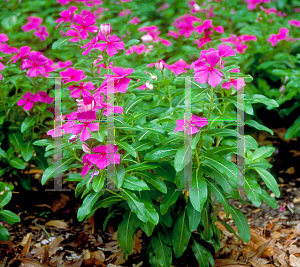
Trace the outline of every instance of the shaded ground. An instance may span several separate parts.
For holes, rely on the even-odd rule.
[[[85,222],[78,222],[76,216],[80,200],[74,199],[74,192],[44,192],[45,188],[40,185],[41,172],[37,171],[33,175],[33,191],[29,192],[17,185],[11,202],[7,205],[7,209],[11,210],[21,216],[21,222],[13,225],[5,224],[11,235],[10,241],[0,243],[0,266],[112,266],[150,266],[145,264],[144,253],[146,241],[139,231],[136,235],[133,254],[123,260],[122,251],[118,248],[116,232],[118,217],[122,218],[121,214],[109,221],[107,231],[103,231],[102,226],[105,211],[99,211],[92,218]],[[298,238],[300,234],[300,193],[298,189],[300,185],[300,172],[299,167],[300,145],[299,140],[293,139],[288,142],[284,139],[285,128],[274,130],[274,137],[265,132],[255,136],[260,145],[273,144],[279,151],[270,159],[270,163],[274,165],[272,172],[278,179],[281,196],[277,199],[278,209],[271,209],[264,201],[259,208],[252,205],[246,205],[234,200],[229,200],[228,203],[242,210],[247,217],[252,237],[248,244],[243,244],[221,225],[217,225],[223,232],[220,251],[215,255],[216,266],[300,266],[300,242]],[[173,266],[197,267],[197,262],[191,262],[191,256],[174,259]],[[234,227],[233,220],[225,218],[224,210],[220,209],[218,216]],[[73,184],[69,184],[70,189],[75,189]]]

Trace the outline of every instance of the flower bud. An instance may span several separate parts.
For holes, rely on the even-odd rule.
[[[149,72],[149,74],[153,80],[157,80],[157,76],[154,75]]]
[[[108,35],[112,32],[112,28],[110,24],[109,23],[107,24],[101,24],[100,27],[100,31],[101,31],[103,35],[107,36]]]
[[[147,34],[141,37],[141,38],[144,43],[147,43],[153,41],[153,37],[149,34]]]
[[[91,150],[89,146],[87,144],[83,143],[82,144],[82,148],[85,153],[90,154],[91,154]]]
[[[151,82],[147,81],[146,83],[146,87],[151,90],[153,89],[153,85],[149,83]]]
[[[198,4],[194,4],[193,7],[194,10],[196,11],[200,11],[201,8],[200,7]]]
[[[164,68],[164,66],[162,62],[160,61],[156,63],[155,66],[158,70],[162,71]]]
[[[69,141],[70,144],[71,142],[76,144],[78,142],[75,142],[77,138],[77,135],[73,135],[69,138],[68,142]]]
[[[285,91],[285,85],[283,85],[279,88],[281,89],[279,90],[281,93]]]

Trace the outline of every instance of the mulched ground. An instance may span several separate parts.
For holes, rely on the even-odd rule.
[[[20,185],[16,184],[12,200],[6,207],[21,216],[21,222],[13,225],[5,224],[11,235],[10,241],[0,241],[0,266],[34,266],[128,266],[132,267],[147,266],[145,256],[147,239],[139,230],[135,237],[133,254],[124,259],[123,254],[117,243],[117,224],[122,218],[122,214],[117,214],[115,218],[109,220],[107,230],[103,231],[102,226],[105,210],[101,210],[86,222],[77,222],[76,212],[79,207],[80,199],[74,199],[74,191],[66,192],[45,192],[45,187],[41,187],[40,182],[41,173],[34,173],[33,178],[33,191],[26,191]],[[274,165],[271,172],[277,177],[281,194],[277,200],[278,208],[273,210],[264,201],[259,208],[252,205],[245,205],[236,200],[228,200],[230,204],[240,209],[246,215],[251,231],[251,240],[247,245],[239,240],[220,225],[216,225],[223,231],[220,251],[215,254],[215,266],[257,266],[300,266],[300,194],[298,189],[300,185],[300,171],[299,167],[300,145],[299,139],[293,139],[288,141],[284,140],[285,128],[274,129],[274,137],[264,131],[258,135],[252,134],[261,145],[273,144],[277,149],[276,153],[270,158],[270,163]],[[197,261],[191,261],[190,252],[185,256],[174,260],[173,266],[182,266],[193,267],[198,266]],[[224,210],[220,209],[218,216],[234,227],[233,220],[225,218]],[[69,184],[70,188],[75,189],[75,184]]]

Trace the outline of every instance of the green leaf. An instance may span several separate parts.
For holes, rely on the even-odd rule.
[[[54,146],[54,141],[49,139],[41,139],[43,140],[38,140],[33,143],[33,145],[38,146],[46,146],[50,144],[53,144]]]
[[[62,172],[66,170],[67,169],[69,164],[74,161],[74,159],[73,157],[66,159],[64,159],[62,160],[62,164],[61,165],[56,167],[56,170],[54,164],[50,166],[44,171],[41,181],[42,185],[43,185],[47,182],[49,178],[53,177],[55,172],[56,171],[60,168],[62,168]]]
[[[13,224],[17,222],[20,222],[20,220],[19,216],[18,216],[14,213],[8,210],[1,210],[0,213],[0,221],[4,221],[10,224]]]
[[[30,141],[26,143],[23,143],[22,146],[21,153],[25,161],[27,162],[31,159],[33,155],[33,151],[34,149],[33,145],[31,141]]]
[[[2,177],[6,172],[9,168],[10,167],[5,167],[7,168],[0,169],[0,177]]]
[[[120,146],[122,148],[128,152],[129,154],[135,158],[136,158],[136,152],[134,148],[132,146],[125,142],[120,141],[116,141],[116,145]]]
[[[231,136],[236,137],[237,135],[237,133],[239,137],[239,134],[238,134],[236,130],[229,129],[223,128],[220,129],[211,129],[207,131],[206,130],[206,134],[213,136],[220,136],[224,137]]]
[[[161,267],[170,267],[172,262],[172,247],[166,245],[160,237],[159,235],[154,235],[151,240],[151,244],[155,254],[156,259],[157,257],[158,262]]]
[[[56,50],[60,47],[65,46],[70,39],[74,37],[63,37],[65,38],[61,38],[56,41],[52,44],[52,50]]]
[[[9,233],[5,227],[1,224],[0,225],[0,239],[4,241],[8,241],[9,239]]]
[[[141,200],[145,205],[146,211],[147,216],[149,220],[150,221],[156,225],[158,224],[159,220],[159,215],[155,209],[153,205],[152,201],[147,191],[140,192]]]
[[[80,221],[82,221],[85,217],[87,215],[90,213],[93,206],[99,198],[100,196],[104,194],[105,191],[99,191],[97,192],[91,191],[85,198],[82,203],[81,207],[78,210],[77,215],[77,219]]]
[[[82,173],[73,173],[69,174],[69,175],[67,179],[69,181],[76,181],[81,182],[83,179],[82,175],[80,174]]]
[[[158,163],[154,163],[148,162],[150,163],[141,163],[132,165],[126,168],[125,171],[126,173],[131,171],[142,170],[154,169],[158,167],[159,165]]]
[[[115,176],[116,187],[118,188],[122,187],[123,183],[125,179],[125,171],[124,164],[122,163],[115,165],[115,170],[116,178]]]
[[[256,149],[258,148],[258,144],[256,140],[251,136],[250,135],[246,135],[245,138],[245,148],[248,149],[246,148],[251,149]]]
[[[185,147],[184,145],[177,150],[176,155],[174,161],[174,165],[176,172],[179,172],[184,169],[185,166],[190,162],[192,157],[191,152],[191,147],[189,146]]]
[[[257,182],[253,177],[246,173],[245,178],[245,189],[248,199],[257,207],[259,207],[261,205],[262,199],[262,194],[260,185]]]
[[[124,197],[132,212],[134,212],[140,220],[146,223],[149,220],[145,205],[136,195],[136,194],[125,189],[123,189],[121,193],[123,197]]]
[[[266,147],[264,146],[259,148],[253,152],[252,160],[255,161],[259,161],[264,158],[269,157],[274,153],[275,149],[274,147]]]
[[[7,154],[5,150],[4,152],[4,150],[0,148],[0,157],[5,158],[7,158]]]
[[[273,107],[279,107],[278,103],[273,99],[270,99],[265,96],[257,94],[253,94],[255,95],[244,95],[244,99],[245,101],[249,101],[253,104],[258,103],[262,103],[268,106]]]
[[[205,165],[207,165],[217,170],[223,174],[227,175],[228,178],[236,181],[237,177],[236,169],[236,165],[234,163],[230,162],[223,158],[216,155],[212,155],[208,153],[205,154],[201,157],[204,158],[203,163]]]
[[[178,146],[176,145],[166,145],[159,148],[155,149],[152,151],[146,154],[144,158],[145,161],[156,161],[161,159],[172,155],[175,154],[178,148]]]
[[[265,169],[259,168],[254,168],[254,170],[258,173],[265,183],[270,190],[272,190],[276,197],[278,197],[280,196],[280,192],[275,178],[267,171]]]
[[[16,133],[12,133],[8,134],[9,140],[13,146],[19,150],[21,148],[23,141],[23,137],[20,132],[14,132]]]
[[[128,174],[125,174],[125,179],[123,184],[123,188],[127,188],[127,189],[139,191],[146,190],[150,190],[146,183],[143,180],[139,179],[138,178]]]
[[[193,251],[194,255],[196,258],[199,264],[199,266],[204,267],[209,267],[209,263],[212,261],[214,263],[214,262],[213,258],[211,254],[206,248],[201,245],[193,238],[193,242],[191,246],[191,247]],[[211,265],[215,266],[214,265],[214,264]],[[210,259],[209,257],[210,255]]]
[[[134,215],[131,211],[127,211],[123,216],[123,220],[121,222],[118,227],[117,233],[117,237],[119,246],[123,252],[123,253],[131,255],[133,251],[133,249],[134,235],[138,227],[133,215]]]
[[[296,137],[299,136],[300,122],[300,116],[294,121],[293,125],[288,128],[285,134],[285,139],[288,140],[292,138],[292,137]]]
[[[207,201],[206,201],[201,212],[201,222],[203,223],[204,229],[202,233],[202,236],[205,241],[209,241],[213,236],[213,226],[211,216],[211,206],[209,202]]]
[[[105,181],[105,172],[101,172],[98,176],[94,178],[92,183],[92,187],[95,192],[97,192],[103,188]]]
[[[247,243],[250,241],[251,237],[247,219],[243,213],[239,210],[231,206],[230,205],[232,217],[237,227],[238,231],[239,234],[245,243]]]
[[[34,125],[37,117],[37,114],[35,115],[24,118],[26,119],[22,122],[21,127],[21,133],[23,133],[29,128]]]
[[[183,254],[187,247],[191,236],[191,232],[188,225],[186,213],[186,207],[185,209],[181,211],[174,225],[172,239],[173,248],[175,257],[177,258],[181,256]]]
[[[192,204],[196,211],[201,212],[202,209],[205,202],[207,198],[207,184],[205,179],[202,174],[198,169],[194,171],[192,175],[192,190],[189,191],[189,198]]]
[[[169,163],[165,161],[164,161],[160,163],[160,166],[155,169],[155,173],[160,176],[164,179],[171,182],[174,182],[176,174],[176,172],[173,166]]]
[[[286,4],[286,0],[278,0],[277,2],[279,10],[280,9],[284,8]]]
[[[145,223],[141,221],[137,218],[137,222],[138,226],[142,229],[143,233],[144,231],[149,238],[152,234],[154,230],[155,226],[155,224],[149,221],[146,223]],[[133,214],[136,216],[134,213]]]
[[[189,228],[191,232],[195,231],[197,228],[200,222],[201,217],[201,213],[196,210],[193,206],[190,201],[188,201],[187,206],[187,212],[189,224]]]
[[[272,130],[264,126],[253,120],[246,120],[245,123],[246,124],[255,128],[259,130],[267,131],[268,132],[273,135],[274,134]]]
[[[167,188],[165,184],[160,177],[149,172],[145,171],[137,171],[133,172],[143,177],[144,180],[148,183],[152,185],[160,191],[165,194],[167,193]]]
[[[140,41],[137,39],[133,39],[129,41],[125,44],[125,47],[132,46],[138,44]]]
[[[160,211],[163,216],[167,211],[170,206],[174,204],[181,193],[180,191],[175,191],[175,186],[172,186],[172,188],[168,189],[168,191],[166,195],[164,195],[163,199],[160,205]]]
[[[142,151],[152,148],[154,146],[153,142],[150,142],[145,140],[143,141],[138,141],[132,144],[132,146],[135,150],[136,151]]]
[[[264,160],[260,160],[262,161],[256,163],[250,164],[247,166],[247,169],[252,169],[256,168],[256,167],[265,169],[272,168],[272,165],[268,163],[268,162],[265,158]]]
[[[226,213],[226,217],[229,217],[230,213],[230,207],[228,203],[225,195],[223,190],[219,185],[212,182],[208,179],[207,182],[209,186],[210,189],[214,195],[217,202],[221,203],[225,206],[224,207]]]
[[[273,197],[269,196],[267,192],[265,190],[261,189],[262,193],[262,198],[271,208],[276,209],[277,207],[277,202]]]
[[[2,192],[1,191],[2,195],[0,195],[0,208],[4,207],[7,203],[8,204],[12,197],[12,192],[10,191],[5,191],[4,193]]]
[[[19,158],[12,158],[14,159],[9,160],[9,164],[13,167],[17,169],[25,169],[25,164],[23,160]]]

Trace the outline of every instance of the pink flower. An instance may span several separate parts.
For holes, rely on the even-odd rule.
[[[233,85],[236,90],[240,90],[242,86],[246,86],[245,85],[244,79],[240,78],[234,79],[232,78],[231,77],[229,82],[226,82],[222,84],[222,88],[230,90],[231,89],[231,85]]]
[[[161,12],[159,11],[165,10],[171,5],[167,3],[163,4],[162,6],[155,11],[157,12]]]
[[[103,35],[107,36],[108,35],[112,32],[112,28],[110,24],[109,23],[107,24],[101,24],[100,27],[100,31],[101,31]]]
[[[33,107],[33,103],[39,101],[40,97],[38,94],[31,95],[31,92],[27,92],[24,96],[23,94],[23,99],[20,99],[17,103],[18,106],[23,106],[24,104],[24,110],[29,110]]]
[[[166,63],[161,59],[158,62],[158,63],[162,63],[164,67],[171,71],[173,71],[175,75],[178,75],[183,73],[184,72],[188,73],[187,72],[187,71],[182,68],[177,66],[169,65]],[[156,62],[154,63],[148,64],[147,67],[151,67],[155,66]]]
[[[119,52],[116,51],[118,50],[124,50],[124,42],[120,41],[120,39],[115,35],[109,36],[111,35],[105,36],[101,33],[98,34],[100,40],[104,41],[104,43],[98,43],[95,49],[98,49],[102,51],[106,51],[111,57]]]
[[[48,38],[49,36],[49,32],[48,34],[47,27],[45,26],[40,26],[40,27],[36,32],[35,30],[34,35],[38,37],[41,41],[45,41],[47,36]]]
[[[0,71],[4,69],[5,67],[0,61]],[[0,73],[0,80],[2,80],[2,75]],[[0,58],[2,59],[1,56]]]
[[[91,154],[87,156],[87,159],[94,164],[96,164],[99,169],[103,169],[107,167],[108,165],[113,164],[119,164],[120,162],[120,155],[116,153],[118,149],[118,147],[114,145],[110,144],[107,144],[107,146],[100,146],[93,148],[93,152],[98,153],[100,154]]]
[[[66,33],[66,36],[72,36],[75,38],[72,38],[68,41],[71,42],[78,42],[80,37],[80,33],[79,35],[78,31],[70,29],[70,31],[69,29]]]
[[[64,71],[60,72],[61,77],[62,75],[63,80],[65,83],[72,82],[72,81],[77,82],[85,78],[87,78],[86,77],[83,70],[76,70],[73,68],[69,68]]]
[[[174,23],[171,25],[174,25],[178,30],[178,34],[180,35],[184,35],[185,38],[187,38],[192,35],[193,31],[194,33],[195,28],[193,25],[194,22],[201,22],[201,19],[198,18],[194,16],[187,14],[184,15],[174,20]]]
[[[220,62],[220,56],[219,56],[217,51],[213,51],[206,54],[206,60],[209,65],[209,66],[203,61],[197,62],[197,65],[196,63],[194,69],[195,77],[195,81],[201,83],[205,84],[203,83],[209,82],[207,83],[213,87],[215,87],[222,82],[222,78],[219,76],[223,76],[223,73],[218,70],[219,69],[214,68],[216,64]]]
[[[269,39],[266,40],[272,43],[270,44],[273,46],[275,46],[276,43],[281,40],[287,39],[289,30],[285,28],[280,28],[279,33],[280,34],[271,34]]]
[[[224,31],[223,27],[221,26],[216,26],[218,27],[213,26],[212,21],[213,20],[205,20],[202,25],[197,26],[195,29],[199,34],[200,34],[210,29],[212,29],[216,31],[216,32],[223,33]]]
[[[135,52],[136,53],[140,55],[141,54],[144,52],[147,52],[146,46],[143,44],[139,45],[140,46],[136,45],[135,45],[130,48],[126,51],[126,55],[129,55]]]
[[[181,68],[190,69],[190,65],[189,65],[182,59],[180,59],[180,60],[172,64],[171,66]]]
[[[71,2],[72,1],[74,0],[57,0],[57,3],[61,3],[59,4],[65,5]]]
[[[45,75],[46,73],[45,66],[48,62],[48,59],[39,52],[32,51],[27,55],[27,59],[24,59],[21,66],[22,66],[23,69],[27,69],[30,68],[27,72],[28,76],[31,77],[36,77],[40,74]]]
[[[72,130],[74,135],[79,135],[81,132],[80,139],[83,143],[84,142],[92,136],[88,130],[88,128],[91,132],[98,131],[99,129],[99,123],[91,123],[97,119],[95,111],[85,111],[87,112],[78,113],[77,118],[78,121],[82,123],[83,124],[74,124]]]
[[[28,23],[21,27],[24,31],[25,32],[33,30],[39,30],[39,28],[41,24],[43,21],[44,20],[38,17],[33,17],[33,16],[31,17],[27,17]]]
[[[139,24],[140,20],[136,15],[134,18],[129,21],[130,24],[134,24],[135,25]]]
[[[300,21],[293,19],[288,22],[290,24],[288,25],[293,25],[297,27],[300,27]]]
[[[31,48],[32,47],[24,46],[20,48],[20,53],[17,54],[13,56],[12,57],[7,63],[8,63],[13,60],[13,63],[16,63],[20,57],[22,60],[26,58],[26,56],[29,52]]]
[[[40,102],[44,102],[50,104],[53,102],[54,98],[49,96],[46,92],[41,91],[40,90],[38,94],[40,98],[39,100]]]
[[[76,14],[74,18],[74,22],[80,25],[76,25],[72,24],[70,28],[74,28],[79,31],[79,33],[82,39],[86,39],[89,36],[87,32],[97,32],[98,28],[97,26],[91,26],[96,23],[96,20],[90,17],[88,17],[85,19],[80,15]]]
[[[268,3],[271,1],[269,0],[245,0],[248,4],[247,8],[249,9],[247,10],[252,10],[256,8],[257,5],[266,2],[264,3]]]
[[[114,91],[113,93],[117,92],[126,93],[127,89],[131,80],[132,79],[125,77],[131,74],[131,73],[135,70],[130,68],[124,69],[121,67],[114,67],[113,69],[112,67],[112,72],[116,74],[115,75],[105,74],[106,77],[109,77],[103,83],[100,88],[96,89],[96,91],[103,92],[107,95],[108,79],[113,79],[114,85]]]
[[[180,131],[184,131],[184,128],[188,127],[187,128],[187,134],[190,135],[194,134],[200,131],[194,126],[196,126],[200,128],[203,127],[208,124],[208,122],[206,118],[202,118],[195,115],[192,115],[189,121],[185,120],[178,120],[176,121],[177,125],[176,129],[175,127],[175,132]]]
[[[81,82],[79,86],[77,85],[73,85],[69,87],[69,90],[71,90],[71,97],[78,98],[79,98],[81,94],[83,97],[87,96],[91,96],[91,94],[90,90],[94,90],[95,88],[92,82],[86,82],[88,83]]]
[[[146,84],[139,87],[137,89],[145,90],[147,87],[147,92],[149,88],[151,91],[153,89],[153,85],[149,83],[151,82],[150,81],[147,81]]]
[[[86,155],[83,156],[82,161],[84,165],[82,169],[81,175],[82,175],[84,179],[85,177],[85,176],[91,168],[93,164],[93,163],[88,160],[87,157],[90,156],[86,154]]]
[[[231,37],[225,38],[221,38],[219,39],[223,42],[228,42],[233,44],[234,46],[235,44],[236,52],[239,53],[245,53],[246,50],[248,46],[245,44],[244,43],[244,42],[253,41],[257,41],[257,37],[253,35],[245,35],[237,36],[233,34],[231,34]]]
[[[8,40],[7,34],[6,36],[4,33],[1,33],[0,36],[0,43],[3,42],[9,41]]]
[[[277,14],[277,10],[274,8],[266,9],[262,7],[264,6],[260,6],[259,8],[264,11],[266,11],[264,12],[268,15],[272,13]]]
[[[175,31],[173,31],[169,30],[168,35],[169,36],[171,36],[177,39],[179,36],[179,34]]]
[[[83,52],[82,55],[84,55],[84,56],[88,54],[89,54],[92,49],[97,49],[98,45],[99,37],[100,39],[99,35],[99,33],[95,38],[91,39],[92,40],[85,45],[80,47],[83,48],[89,48]]]
[[[4,44],[0,43],[0,52],[7,54],[18,53],[19,51],[20,50],[14,47],[10,47],[10,45],[8,44]]]
[[[131,10],[127,9],[125,11],[121,11],[119,14],[119,16],[124,17],[122,16],[126,16],[132,13]]]
[[[73,18],[73,16],[74,12],[78,9],[76,8],[78,7],[72,6],[68,9],[70,10],[65,10],[60,13],[61,16],[62,17],[57,20],[53,22],[58,23],[60,23],[55,27],[56,29],[63,23],[70,22]]]
[[[206,37],[199,38],[199,39],[194,41],[193,43],[198,44],[198,47],[201,48],[207,43],[213,42],[212,41],[212,39],[208,36],[204,36]]]
[[[113,112],[113,113],[117,113],[122,114],[123,112],[123,107],[121,107],[115,106],[109,103],[103,102],[97,102],[97,107],[95,108],[101,109],[103,108],[104,110],[103,115],[108,116]]]
[[[72,62],[69,60],[68,60],[65,62],[58,61],[56,65],[54,66],[58,69],[60,69],[68,67],[72,65]]]

